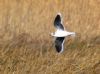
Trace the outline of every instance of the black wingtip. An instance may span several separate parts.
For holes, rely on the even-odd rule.
[[[60,23],[61,25],[61,14],[59,13],[58,12],[55,18],[54,23],[55,27],[59,25]]]
[[[61,47],[57,46],[55,46],[57,52],[60,53],[61,51]]]
[[[61,20],[61,15],[59,14],[57,14],[55,20],[55,22],[59,22],[60,24]]]
[[[62,20],[61,13],[57,13],[57,14],[54,20],[54,25],[57,29],[64,30],[64,28],[62,24]]]
[[[55,41],[55,47],[57,52],[60,53],[63,51],[63,44],[65,37],[57,37]]]
[[[61,13],[57,13],[56,17],[56,21],[57,19],[60,23],[61,21]]]

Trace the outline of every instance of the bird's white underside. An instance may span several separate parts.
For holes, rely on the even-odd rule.
[[[70,32],[62,30],[58,30],[54,33],[51,33],[52,36],[57,37],[65,37],[70,35],[75,36],[75,32]]]

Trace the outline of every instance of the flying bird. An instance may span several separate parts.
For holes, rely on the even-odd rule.
[[[66,31],[62,23],[62,18],[61,13],[58,13],[55,18],[54,23],[55,28],[57,29],[55,33],[51,33],[51,36],[55,37],[55,47],[57,52],[59,53],[63,52],[64,48],[63,43],[64,45],[65,37],[70,36],[75,36],[75,32],[70,32]]]

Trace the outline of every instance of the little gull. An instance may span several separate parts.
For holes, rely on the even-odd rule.
[[[57,29],[55,33],[51,33],[51,36],[55,37],[55,47],[57,52],[60,53],[62,52],[64,48],[63,47],[64,42],[65,38],[65,37],[70,36],[75,36],[75,32],[70,32],[66,31],[62,23],[62,20],[61,13],[58,13],[55,18],[54,23],[54,25]]]

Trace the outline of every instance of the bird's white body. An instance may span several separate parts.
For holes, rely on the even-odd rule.
[[[69,32],[64,30],[60,30],[58,29],[55,33],[51,33],[52,36],[57,37],[62,37],[71,36],[69,35],[74,36],[75,36],[75,32]]]

